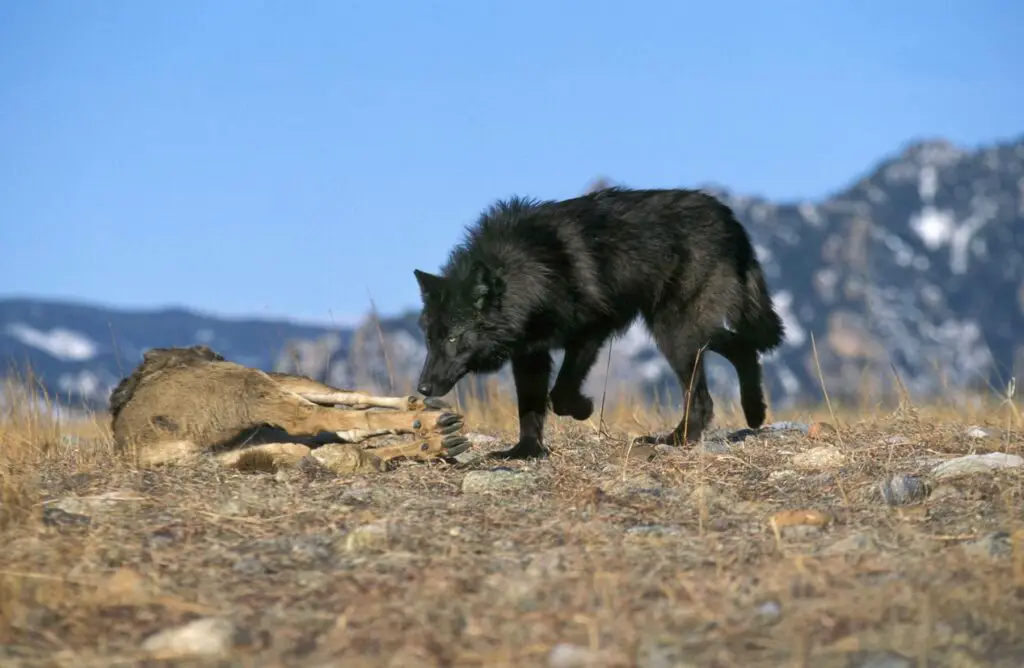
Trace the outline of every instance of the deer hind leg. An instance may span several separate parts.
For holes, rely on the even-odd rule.
[[[469,440],[462,436],[449,436],[435,435],[413,442],[372,448],[368,450],[383,461],[387,461],[398,458],[426,460],[442,457],[453,457],[466,451],[470,446]]]
[[[144,467],[179,464],[186,463],[195,459],[203,452],[202,448],[194,442],[189,440],[169,440],[144,445],[134,449],[133,453],[139,466]]]
[[[420,441],[427,443],[426,453],[449,451],[469,443],[460,433],[464,425],[463,417],[456,413],[436,411],[366,411],[330,408],[318,405],[295,395],[284,394],[263,408],[268,412],[259,417],[284,429],[291,434],[317,434],[321,432],[332,432],[348,442],[358,442],[374,436],[389,434],[413,434]]]
[[[279,469],[294,467],[300,459],[311,453],[311,447],[298,443],[280,442],[282,443],[268,443],[232,450],[216,455],[216,460],[225,467],[247,470],[275,471]]]

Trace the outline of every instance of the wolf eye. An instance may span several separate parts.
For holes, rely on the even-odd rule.
[[[459,335],[447,337],[445,347],[448,355],[453,356],[457,355],[458,351],[458,343]]]

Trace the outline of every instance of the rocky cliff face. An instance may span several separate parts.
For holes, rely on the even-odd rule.
[[[970,152],[941,141],[918,142],[887,158],[851,186],[822,201],[778,203],[708,187],[732,206],[750,231],[789,333],[783,347],[766,359],[766,382],[775,406],[820,399],[819,364],[831,397],[892,393],[896,377],[915,396],[946,394],[962,389],[1001,387],[1024,366],[1024,257],[1024,141],[1023,137]],[[413,313],[365,322],[355,329],[332,329],[279,322],[229,320],[177,310],[129,312],[44,300],[0,299],[0,357],[20,367],[29,362],[48,390],[66,403],[104,407],[111,387],[152,347],[207,343],[233,360],[270,370],[297,371],[336,385],[405,392],[418,373],[425,352]],[[636,327],[601,356],[587,383],[591,392],[600,393],[607,377],[609,390],[652,397],[678,397],[678,384],[642,328]],[[720,357],[708,354],[712,391],[722,398],[736,396],[735,373]]]

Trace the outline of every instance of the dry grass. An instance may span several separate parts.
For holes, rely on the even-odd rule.
[[[606,435],[590,424],[551,417],[548,440],[556,450],[548,461],[506,464],[530,482],[526,488],[490,493],[462,492],[465,475],[499,466],[486,460],[459,466],[408,463],[382,474],[336,478],[299,470],[275,475],[226,472],[212,467],[139,471],[111,452],[104,417],[61,424],[26,399],[9,402],[0,418],[0,665],[130,666],[146,660],[140,645],[149,634],[198,617],[226,616],[242,630],[233,656],[201,665],[547,666],[553,646],[567,642],[590,657],[561,665],[640,666],[858,666],[874,652],[899,652],[910,666],[1024,666],[1024,487],[1020,468],[936,483],[929,499],[888,507],[877,498],[877,484],[898,473],[926,472],[935,461],[973,452],[1020,452],[1024,443],[1013,408],[995,403],[968,411],[937,406],[854,414],[836,406],[773,416],[775,420],[828,420],[841,428],[814,438],[792,433],[753,436],[720,454],[696,449],[628,448],[627,435],[675,421],[619,402],[606,411]],[[509,444],[516,433],[514,403],[495,392],[486,403],[462,407],[473,431],[496,435]],[[793,456],[815,447],[833,447],[843,463],[817,470],[798,470]],[[829,521],[824,528],[768,522],[777,512],[805,510],[803,522]],[[717,425],[742,426],[736,409],[719,401]],[[995,428],[987,439],[965,438],[969,423]]]

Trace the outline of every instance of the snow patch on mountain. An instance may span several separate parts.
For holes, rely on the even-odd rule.
[[[16,322],[6,325],[5,332],[25,345],[38,349],[60,360],[81,362],[92,359],[97,355],[98,347],[94,341],[82,334],[62,327],[57,327],[45,332],[23,323]]]

